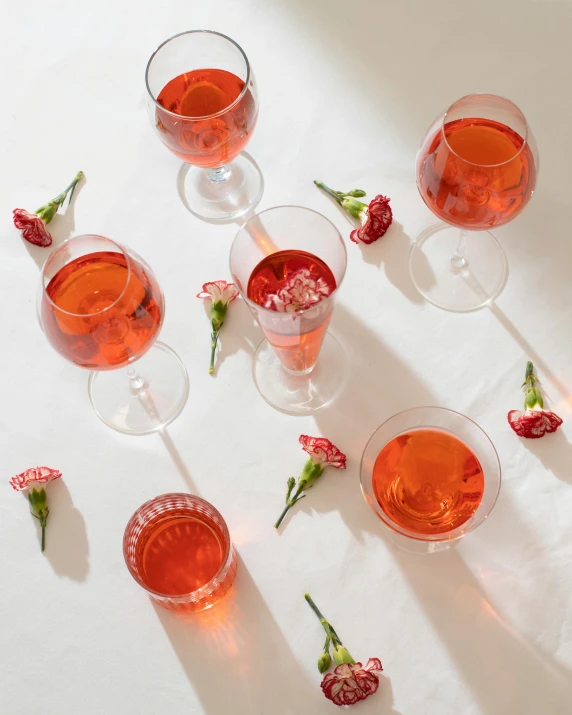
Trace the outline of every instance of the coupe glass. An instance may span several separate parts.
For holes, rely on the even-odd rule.
[[[84,235],[69,239],[50,255],[42,269],[38,297],[38,312],[40,323],[49,342],[59,354],[76,365],[92,371],[89,380],[89,395],[97,415],[112,428],[128,434],[146,434],[157,430],[174,420],[181,412],[187,400],[189,389],[187,373],[181,361],[171,348],[156,341],[162,326],[165,307],[163,294],[150,268],[137,254],[102,236]]]
[[[260,200],[263,190],[262,176],[257,166],[249,156],[241,153],[250,139],[256,123],[258,111],[257,88],[250,64],[242,48],[229,37],[213,31],[195,30],[178,34],[162,43],[149,59],[146,70],[147,103],[150,119],[160,139],[172,152],[189,165],[185,180],[184,192],[188,208],[197,216],[211,220],[227,220],[243,215]]]
[[[498,496],[501,483],[501,469],[496,449],[487,435],[476,423],[459,413],[439,407],[420,407],[401,412],[384,422],[374,433],[365,447],[360,466],[361,489],[367,502],[388,529],[393,542],[408,551],[428,553],[447,548],[481,524],[490,513]]]
[[[346,375],[346,354],[337,340],[327,331],[339,289],[345,273],[347,259],[345,245],[339,232],[329,220],[313,210],[296,206],[282,206],[266,210],[248,220],[238,233],[231,248],[230,259],[230,270],[237,287],[265,336],[256,351],[253,363],[253,376],[258,389],[265,400],[275,408],[290,414],[304,414],[313,412],[331,403],[343,388]],[[336,287],[331,294],[308,309],[292,313],[280,312],[263,307],[248,297],[248,285],[254,270],[263,259],[282,251],[315,256],[326,264],[335,279]]]
[[[224,519],[214,506],[201,498],[183,493],[171,493],[154,498],[142,505],[133,515],[128,523],[124,534],[123,551],[126,564],[132,576],[154,601],[164,608],[181,613],[190,613],[211,608],[231,589],[237,570],[237,557]]]
[[[416,169],[418,188],[422,198],[433,213],[449,225],[432,226],[420,235],[412,247],[410,257],[410,274],[417,289],[428,301],[443,309],[459,312],[471,311],[489,304],[502,291],[508,276],[507,260],[504,251],[489,229],[501,226],[518,216],[533,195],[538,169],[538,155],[534,138],[523,114],[514,103],[501,97],[487,94],[473,94],[459,99],[432,124],[418,153]]]

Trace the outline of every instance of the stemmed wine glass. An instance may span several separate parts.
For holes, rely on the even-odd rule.
[[[506,255],[489,229],[501,226],[518,216],[533,195],[538,169],[538,155],[534,138],[523,114],[514,103],[504,98],[488,94],[472,94],[458,100],[432,124],[418,153],[416,171],[418,188],[422,198],[433,213],[448,224],[433,226],[421,234],[413,245],[410,256],[410,274],[417,289],[427,300],[441,308],[458,312],[472,311],[488,304],[503,290],[508,274]]]
[[[127,434],[148,434],[168,424],[180,414],[187,400],[189,387],[186,370],[176,353],[169,347],[156,341],[163,323],[165,307],[162,291],[150,268],[137,254],[102,236],[84,235],[69,239],[50,255],[42,269],[38,297],[38,312],[40,323],[49,342],[59,354],[76,365],[92,371],[89,380],[89,395],[97,415],[112,428]]]
[[[345,274],[347,258],[344,242],[338,230],[327,218],[312,210],[297,206],[282,206],[266,210],[253,217],[240,229],[231,247],[230,270],[237,287],[266,337],[257,348],[253,363],[253,376],[258,389],[265,400],[275,408],[290,414],[304,414],[313,412],[331,403],[339,394],[345,383],[347,362],[344,349],[327,330],[331,319],[339,287]],[[320,300],[302,309],[280,303],[281,290],[292,284],[296,292],[305,282],[309,285],[328,284],[330,293]]]
[[[192,30],[175,35],[161,44],[149,59],[146,71],[147,103],[150,119],[160,139],[172,152],[189,165],[186,175],[184,192],[187,206],[197,216],[211,220],[227,220],[243,215],[260,200],[263,189],[262,175],[254,161],[247,155],[241,153],[250,139],[256,123],[258,111],[257,89],[252,68],[242,48],[230,38],[218,32],[203,30]]]

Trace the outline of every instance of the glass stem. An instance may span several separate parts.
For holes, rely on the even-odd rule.
[[[231,174],[231,170],[229,165],[225,165],[215,168],[211,168],[207,169],[207,173],[208,177],[212,182],[219,183],[227,181]]]
[[[466,245],[468,234],[467,230],[462,229],[460,233],[459,240],[455,253],[451,258],[451,264],[454,270],[461,270],[467,267],[468,263],[465,257]]]
[[[145,387],[145,383],[144,379],[140,376],[132,366],[125,368],[130,382],[130,387],[134,395],[138,395]]]

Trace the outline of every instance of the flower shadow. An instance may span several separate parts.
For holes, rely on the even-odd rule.
[[[228,326],[226,322],[220,333],[218,353],[215,362],[215,369],[213,375],[216,377],[221,366],[226,359],[241,351],[254,354],[257,346],[263,338],[259,327],[248,308],[242,300],[238,299],[235,304],[229,307],[229,314],[232,310]]]
[[[59,576],[66,576],[75,581],[83,581],[87,578],[89,570],[89,546],[84,518],[81,513],[73,504],[70,492],[66,484],[61,478],[48,485],[47,493],[50,512],[46,533],[46,548],[44,554],[50,563],[55,573]],[[34,519],[37,525],[39,543],[41,543],[41,530],[38,520]]]
[[[211,610],[185,616],[176,615],[154,604],[157,615],[206,714],[215,715],[228,711],[231,701],[234,715],[266,715],[273,712],[282,715],[296,715],[319,711],[311,705],[322,698],[317,680],[313,682],[298,663],[278,624],[269,610],[245,564],[239,556],[237,576],[229,594]]]
[[[46,249],[32,244],[22,238],[22,240],[29,254],[35,262],[40,270],[53,250],[56,250],[61,244],[71,236],[75,228],[75,203],[86,181],[85,175],[76,187],[71,201],[68,206],[67,199],[65,205],[65,209],[60,208],[60,210],[54,217],[47,227],[52,237],[52,244]]]
[[[420,304],[425,301],[414,285],[409,274],[409,255],[412,244],[401,223],[394,220],[386,234],[373,244],[360,243],[359,246],[364,262],[380,267],[383,265],[386,277],[410,302]],[[426,272],[430,272],[429,265]]]
[[[572,446],[568,441],[561,428],[554,433],[545,435],[542,439],[521,439],[527,449],[536,456],[539,461],[556,477],[562,481],[572,484]]]

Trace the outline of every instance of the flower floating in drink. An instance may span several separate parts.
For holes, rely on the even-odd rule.
[[[383,669],[381,662],[378,658],[370,658],[364,668],[361,662],[356,662],[342,642],[333,626],[324,617],[308,593],[304,597],[320,621],[326,635],[323,651],[318,660],[318,669],[321,674],[326,673],[322,681],[321,686],[324,696],[339,706],[349,706],[367,698],[378,690],[379,684],[379,678]],[[331,648],[334,662],[337,666],[333,673],[327,673],[332,664]]]
[[[415,286],[426,299],[438,306],[452,311],[468,311],[487,305],[501,292],[507,277],[506,255],[489,229],[504,225],[519,215],[530,199],[535,187],[538,164],[538,156],[533,135],[522,112],[511,102],[501,97],[485,94],[473,94],[457,101],[431,125],[418,154],[416,170],[418,189],[425,203],[436,216],[450,225],[432,227],[419,236],[412,249],[410,259],[410,273]]]
[[[263,397],[273,406],[288,413],[300,414],[314,411],[333,401],[343,386],[346,368],[345,355],[338,342],[327,332],[338,290],[346,269],[346,253],[342,238],[332,223],[316,212],[301,207],[287,206],[270,209],[250,219],[237,234],[231,250],[230,265],[234,281],[266,337],[258,347],[254,360],[253,371],[256,384]]]
[[[256,164],[241,153],[250,139],[257,120],[258,108],[256,83],[248,59],[240,46],[227,36],[204,29],[180,33],[164,42],[149,59],[146,72],[149,116],[160,139],[172,152],[189,165],[185,183],[185,197],[191,211],[202,218],[221,220],[243,215],[259,201],[263,188],[262,178]]]
[[[393,220],[393,216],[390,204],[390,199],[380,194],[375,197],[368,205],[356,199],[366,196],[366,192],[360,189],[355,189],[347,193],[332,190],[321,181],[315,179],[314,184],[333,198],[351,217],[361,221],[362,226],[350,232],[350,239],[356,243],[371,244],[385,235]]]
[[[41,551],[45,551],[45,533],[49,511],[45,487],[52,481],[62,477],[62,472],[43,466],[41,467],[31,468],[22,473],[16,475],[10,481],[11,486],[17,491],[26,491],[32,515],[40,522],[41,530]]]
[[[212,330],[211,337],[211,356],[209,368],[209,374],[213,374],[216,349],[220,332],[225,320],[229,303],[239,296],[239,292],[233,283],[228,283],[223,280],[205,283],[201,292],[197,294],[197,298],[206,300],[210,300],[210,318]]]
[[[160,496],[145,503],[135,512],[127,525],[124,536],[123,549],[126,564],[132,576],[154,601],[165,608],[181,613],[189,613],[204,610],[213,606],[227,593],[232,585],[237,569],[237,558],[226,523],[220,513],[209,503],[198,497],[182,493],[174,493]]]
[[[301,435],[299,441],[303,449],[310,455],[299,477],[296,491],[292,494],[297,481],[291,476],[287,483],[286,506],[274,526],[278,528],[292,506],[306,495],[302,493],[313,486],[315,482],[322,474],[326,466],[331,466],[338,469],[346,469],[346,456],[329,440],[324,438]]]
[[[487,436],[476,423],[458,413],[440,408],[414,408],[398,414],[382,424],[369,440],[362,457],[361,472],[362,491],[368,503],[392,533],[406,538],[395,537],[398,544],[416,550],[434,551],[447,546],[478,526],[488,516],[496,501],[500,487],[500,466],[496,450]]]
[[[524,411],[516,410],[511,410],[507,416],[510,426],[518,436],[531,439],[538,439],[549,433],[555,432],[563,422],[561,418],[553,412],[544,409],[544,403],[539,381],[535,375],[533,363],[528,360],[524,382],[522,386],[525,390]]]
[[[64,203],[69,193],[68,207],[71,201],[73,194],[78,183],[83,177],[83,172],[79,171],[76,175],[71,183],[55,198],[43,205],[33,214],[24,209],[17,208],[13,212],[13,218],[15,227],[21,231],[24,239],[35,245],[43,247],[49,247],[52,243],[52,238],[46,227],[52,220],[59,209]]]
[[[125,433],[144,434],[155,431],[174,419],[182,409],[188,396],[188,380],[185,368],[172,349],[156,341],[164,320],[164,301],[161,289],[149,266],[135,253],[102,236],[86,235],[69,239],[50,255],[42,271],[39,295],[39,313],[42,327],[49,342],[59,354],[76,365],[92,371],[89,381],[90,398],[99,417],[110,426]]]

